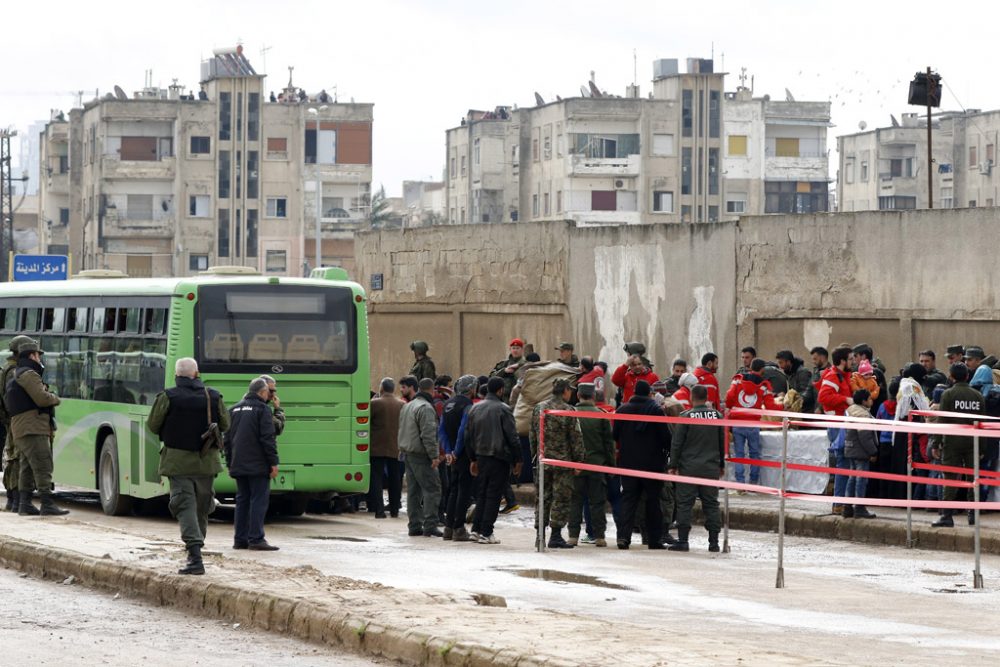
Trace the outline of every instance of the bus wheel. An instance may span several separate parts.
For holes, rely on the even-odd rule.
[[[132,508],[132,497],[120,494],[120,475],[116,436],[110,434],[103,440],[99,462],[99,492],[102,508],[106,515],[119,516],[130,514]]]

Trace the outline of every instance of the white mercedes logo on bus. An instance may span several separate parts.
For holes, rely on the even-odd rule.
[[[283,366],[279,365],[274,365],[271,370],[275,373],[282,373],[283,371]]]

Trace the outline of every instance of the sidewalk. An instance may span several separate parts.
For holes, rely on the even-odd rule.
[[[906,521],[906,509],[871,507],[871,511],[878,516],[874,519],[845,519],[832,513],[833,496],[829,504],[807,501],[786,499],[785,531],[787,535],[850,541],[859,543],[907,546]],[[938,513],[915,507],[912,511],[912,547],[948,551],[972,553],[974,546],[974,528],[968,525],[965,511],[955,514],[955,528],[932,528],[930,524],[937,519]],[[730,491],[729,498],[731,529],[764,532],[776,532],[778,527],[779,501],[777,497],[750,493],[742,496]],[[980,532],[982,553],[1000,554],[1000,513],[980,514]],[[521,507],[530,508],[535,505],[536,491],[534,484],[523,484],[513,487]],[[696,522],[701,522],[700,505],[695,505]],[[724,496],[720,492],[720,504]]]

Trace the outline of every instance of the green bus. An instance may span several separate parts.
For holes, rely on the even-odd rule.
[[[237,267],[219,267],[196,277],[146,279],[110,278],[100,271],[66,281],[5,283],[0,286],[0,341],[23,333],[41,341],[46,369],[43,378],[63,401],[56,411],[57,430],[54,441],[54,481],[58,486],[98,490],[104,512],[114,515],[128,514],[136,502],[162,498],[168,493],[167,482],[157,474],[160,442],[144,423],[157,393],[174,384],[173,369],[177,358],[195,357],[204,382],[221,392],[228,407],[241,400],[252,378],[265,374],[274,377],[287,422],[284,433],[278,438],[279,474],[272,482],[276,505],[289,514],[301,514],[311,498],[328,499],[337,493],[367,492],[369,480],[369,353],[364,288],[348,280],[345,270],[334,268],[315,269],[309,278],[263,277]],[[235,495],[235,482],[224,472],[215,482],[220,497]]]

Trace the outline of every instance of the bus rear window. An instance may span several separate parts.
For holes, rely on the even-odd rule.
[[[356,312],[352,293],[348,288],[267,284],[263,285],[208,285],[201,288],[197,307],[199,327],[199,367],[206,372],[261,373],[283,372],[312,373],[352,373],[357,367]]]

